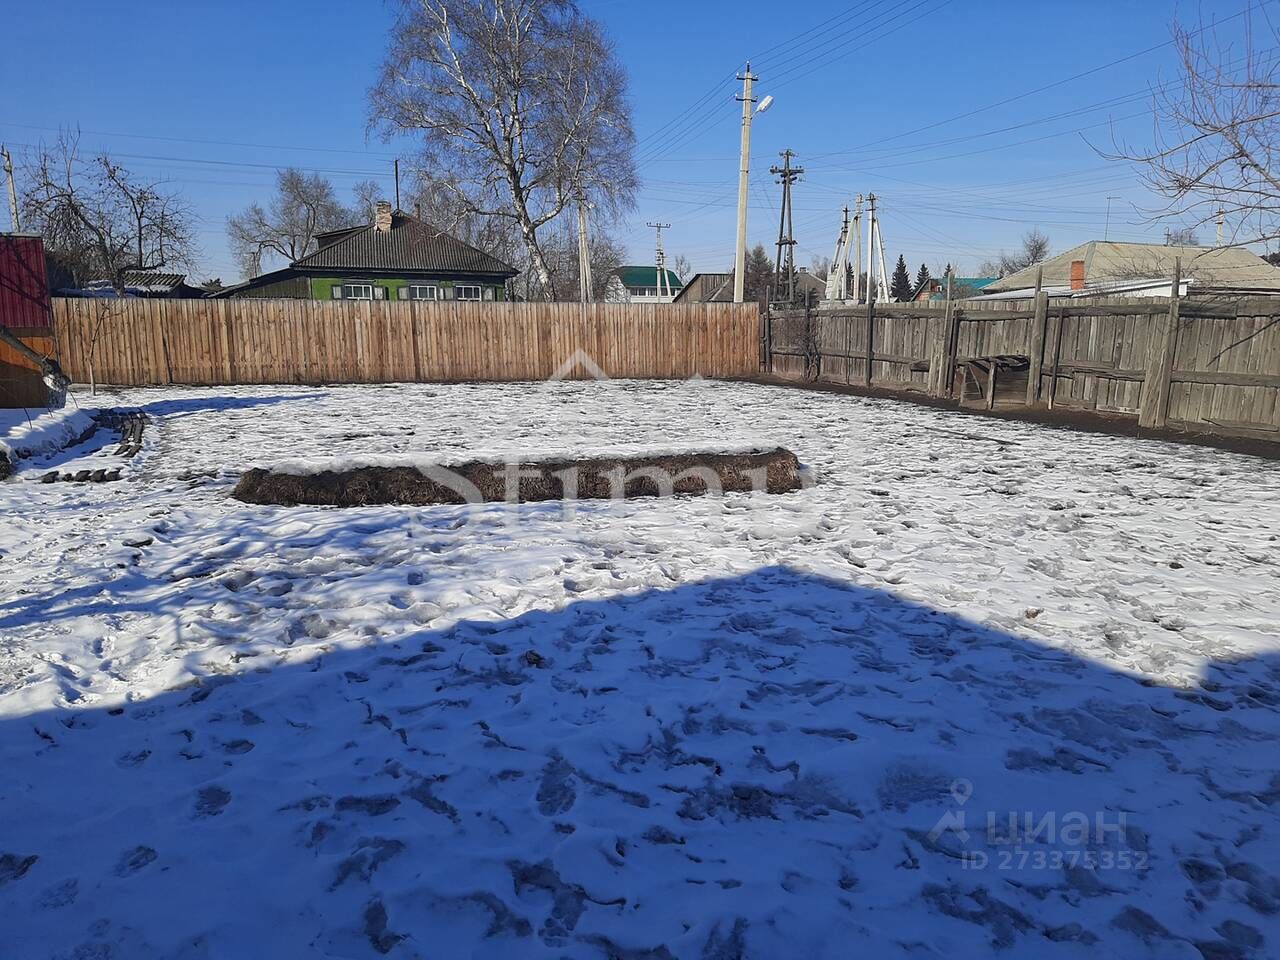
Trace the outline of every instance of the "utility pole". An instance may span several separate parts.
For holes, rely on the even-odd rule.
[[[861,225],[862,221],[864,197],[859,193],[856,198],[855,213],[852,225],[854,243],[853,272],[853,282],[852,299],[855,304],[861,302],[861,277],[862,243]]]
[[[16,191],[11,156],[4,146],[0,145],[0,157],[3,157],[8,192],[10,216],[13,233],[20,233],[20,225]]]
[[[794,238],[791,193],[792,184],[799,179],[805,172],[803,167],[791,167],[791,159],[797,155],[788,148],[780,154],[784,161],[783,167],[773,166],[769,172],[780,177],[779,183],[783,185],[783,195],[780,219],[777,260],[775,268],[775,278],[781,273],[784,263],[784,247],[788,294],[787,301],[792,304],[795,300],[795,278],[794,249],[796,242]]]
[[[867,267],[867,302],[870,304],[878,300],[882,293],[883,277],[878,285],[875,281],[875,274],[874,253],[876,241],[877,220],[876,211],[876,197],[873,193],[868,196],[869,204],[868,232]]]
[[[1120,199],[1119,197],[1111,196],[1107,197],[1106,219],[1104,229],[1104,243],[1109,239],[1109,227],[1111,203],[1114,200]]]
[[[657,284],[658,297],[673,296],[672,289],[666,274],[666,260],[662,240],[662,231],[671,227],[671,223],[660,223],[648,222],[647,226],[656,230],[656,250]]]
[[[1221,206],[1216,213],[1216,245],[1219,249],[1223,246],[1224,238],[1225,216],[1225,211]],[[10,180],[11,185],[13,180]]]
[[[399,213],[400,207],[400,184],[399,161],[397,157],[394,161],[394,181],[395,203],[395,211]]]
[[[850,219],[849,214],[849,208],[847,204],[843,209],[843,219],[842,226],[826,280],[826,300],[831,301],[841,301],[846,299],[847,287],[847,267]]]
[[[737,219],[737,239],[734,287],[734,303],[744,302],[747,249],[747,217],[750,159],[751,128],[755,102],[753,94],[753,85],[758,78],[752,74],[749,61],[744,72],[737,77],[743,84],[743,94],[737,98],[742,104],[742,120],[739,189]]]
[[[582,303],[592,302],[594,289],[590,257],[587,211],[587,204],[584,194],[580,189],[578,195],[578,222],[580,299]]]

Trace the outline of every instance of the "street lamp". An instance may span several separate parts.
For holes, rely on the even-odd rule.
[[[773,105],[774,99],[771,95],[765,96],[757,105],[753,93],[753,83],[760,78],[752,75],[749,62],[744,73],[737,78],[744,83],[743,93],[738,99],[743,103],[738,208],[737,241],[734,282],[734,303],[744,303],[747,242],[747,211],[749,186],[750,144],[752,120],[755,114],[762,114]]]

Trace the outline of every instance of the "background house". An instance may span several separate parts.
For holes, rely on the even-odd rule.
[[[187,299],[205,297],[208,292],[205,288],[191,285],[186,282],[186,275],[181,273],[168,273],[150,270],[126,270],[121,273],[121,281],[125,289],[125,295],[130,297],[160,299]],[[97,279],[89,282],[80,287],[60,287],[53,292],[58,296],[69,297],[113,297],[117,295],[111,280]]]
[[[675,272],[667,269],[665,273],[666,287],[673,293],[659,292],[659,269],[655,266],[620,266],[611,275],[606,294],[606,302],[657,303],[670,303],[677,299],[685,284]]]
[[[963,299],[977,296],[996,281],[996,277],[952,277],[952,299]],[[911,300],[915,302],[936,301],[945,301],[947,295],[946,278],[929,277],[915,288]]]
[[[677,294],[674,303],[733,302],[733,271],[724,273],[696,273]]]
[[[1177,258],[1181,258],[1183,283],[1181,293],[1237,295],[1280,295],[1280,270],[1243,247],[1215,247],[1091,241],[989,284],[981,294],[1006,298],[1030,297],[1034,293],[1037,271],[1043,269],[1043,289],[1051,296],[1090,296],[1169,297]]]
[[[215,297],[290,298],[333,300],[417,300],[500,301],[506,299],[506,282],[518,274],[514,268],[448,234],[401,211],[392,212],[389,202],[381,201],[373,223],[318,235],[318,249],[283,269],[267,273],[217,292]]]

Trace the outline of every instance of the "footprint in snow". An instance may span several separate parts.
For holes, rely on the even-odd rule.
[[[350,796],[341,797],[336,801],[335,808],[336,812],[354,812],[363,813],[370,816],[381,816],[390,812],[399,806],[400,802],[398,798],[388,795],[375,795],[366,797]]]
[[[204,818],[213,817],[221,814],[232,798],[231,793],[225,789],[217,786],[211,786],[202,789],[198,792],[194,816],[198,818]]]
[[[119,877],[131,876],[144,868],[157,859],[158,855],[154,849],[146,846],[140,845],[128,851],[122,856],[115,869],[115,875]]]
[[[0,888],[12,880],[21,879],[39,859],[37,855],[22,856],[10,853],[0,854]]]

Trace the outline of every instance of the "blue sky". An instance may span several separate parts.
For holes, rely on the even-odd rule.
[[[750,238],[768,244],[776,240],[779,190],[766,170],[788,146],[809,173],[794,190],[799,262],[831,253],[843,204],[858,192],[880,195],[887,255],[936,269],[951,260],[964,272],[1038,225],[1057,251],[1103,234],[1110,196],[1110,239],[1162,240],[1165,226],[1148,222],[1146,210],[1158,206],[1128,166],[1102,159],[1084,138],[1109,147],[1114,129],[1141,142],[1150,130],[1148,87],[1177,75],[1168,26],[1176,11],[1190,18],[1239,14],[1251,0],[1215,0],[1201,4],[1155,0],[865,0],[780,5],[773,1],[584,0],[583,7],[606,23],[630,76],[643,188],[636,212],[617,228],[635,262],[653,262],[651,220],[671,222],[666,248],[702,270],[722,270],[733,258],[739,124],[733,77],[748,57],[775,105],[755,126]],[[44,1],[10,8],[0,76],[0,138],[19,154],[66,126],[79,126],[86,149],[107,148],[126,166],[173,181],[200,216],[201,276],[237,277],[225,240],[224,218],[255,200],[268,199],[276,167],[297,166],[329,175],[344,197],[358,179],[380,179],[390,192],[392,158],[413,154],[411,142],[384,143],[367,133],[367,93],[381,62],[394,7],[376,0],[230,1],[216,3]]]

